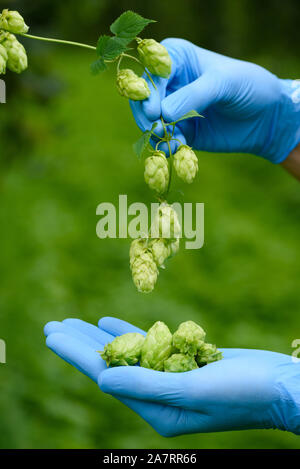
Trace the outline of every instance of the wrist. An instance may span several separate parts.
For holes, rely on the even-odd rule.
[[[297,146],[300,142],[300,80],[294,80],[278,79],[279,83],[279,92],[278,101],[274,109],[272,123],[270,129],[268,141],[265,147],[265,157],[269,159],[272,163],[278,164],[284,162],[290,154]]]
[[[275,417],[274,419],[277,428],[300,435],[300,360],[293,362],[292,356],[290,363],[281,364],[279,375],[276,380],[275,386],[279,396],[279,402],[274,413]]]

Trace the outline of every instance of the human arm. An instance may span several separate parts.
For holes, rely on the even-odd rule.
[[[237,349],[223,349],[224,359],[188,373],[163,373],[139,367],[120,367],[108,369],[96,351],[103,349],[105,343],[112,341],[115,336],[130,332],[145,332],[125,322],[114,318],[102,318],[99,323],[99,328],[79,320],[69,319],[61,323],[55,322],[49,323],[45,328],[48,346],[59,356],[95,381],[104,392],[111,394],[138,414],[163,436],[173,436],[186,433],[209,432],[256,428],[277,428],[300,434],[300,363],[294,363],[289,356],[268,351]]]
[[[205,119],[195,118],[184,121],[176,125],[175,137],[196,149],[210,152],[235,153],[251,153],[261,156],[274,163],[279,163],[285,160],[300,141],[300,82],[280,79],[262,67],[252,63],[234,59],[203,49],[187,41],[176,38],[170,38],[163,41],[172,59],[172,71],[169,79],[154,77],[157,90],[153,89],[150,98],[141,102],[131,102],[131,107],[138,126],[143,130],[150,129],[153,123],[157,122],[156,133],[161,135],[163,131],[160,116],[167,122],[173,121],[193,109],[204,115]],[[179,144],[174,142],[173,151]],[[167,147],[159,147],[167,152]]]
[[[281,164],[283,168],[284,168],[291,174],[300,181],[300,143],[289,155],[286,160],[284,160]]]

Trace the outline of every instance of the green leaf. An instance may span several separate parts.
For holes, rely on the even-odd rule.
[[[174,122],[171,123],[172,125],[183,120],[184,120],[195,117],[199,117],[204,118],[204,116],[200,115],[197,111],[193,110],[190,111]]]
[[[111,32],[120,38],[128,39],[132,40],[149,24],[155,22],[154,20],[147,19],[136,13],[132,11],[126,11],[112,24],[110,28]]]
[[[103,59],[104,58],[99,58],[91,64],[91,71],[93,75],[96,75],[100,73],[101,72],[105,71],[107,68],[107,67]]]
[[[151,130],[146,130],[133,146],[133,148],[138,158],[141,158],[145,152],[148,148],[150,143],[149,143],[153,132],[157,125],[155,122],[152,126]]]
[[[118,57],[119,55],[127,50],[127,43],[121,38],[116,37],[112,37],[105,35],[99,37],[97,45],[97,54],[104,60],[112,60]]]

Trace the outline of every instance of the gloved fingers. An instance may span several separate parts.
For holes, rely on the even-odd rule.
[[[152,81],[151,81],[146,73],[144,73],[144,77],[147,82],[150,89],[151,93],[148,99],[141,101],[141,105],[142,111],[148,119],[152,122],[159,119],[161,114],[161,100],[165,97],[166,93],[166,89],[168,80],[157,76],[151,75]],[[154,82],[155,88],[153,85]]]
[[[125,321],[112,317],[104,317],[99,320],[99,321],[98,325],[100,329],[100,330],[105,331],[115,337],[116,336],[122,335],[129,332],[136,332],[146,336],[146,332]]]
[[[213,74],[206,72],[200,78],[170,94],[161,103],[163,119],[167,122],[172,122],[177,120],[191,110],[195,110],[201,114],[207,107],[216,102],[219,96],[219,86],[217,81]]]
[[[53,333],[63,333],[67,335],[71,336],[94,348],[104,347],[105,344],[110,342],[113,340],[113,336],[104,331],[100,331],[97,327],[80,320],[71,318],[73,319],[67,319],[61,322],[55,321],[50,322],[45,326],[44,331],[45,335],[48,336]]]
[[[102,391],[109,394],[116,394],[120,396],[175,406],[180,406],[184,403],[183,396],[185,395],[184,384],[184,373],[170,373],[160,372],[140,367],[118,367],[105,370],[99,377],[98,383]]]
[[[163,151],[166,155],[168,157],[170,156],[169,147],[167,143],[165,142],[159,143],[158,150]],[[180,144],[179,142],[175,141],[171,141],[170,144],[171,150],[173,155],[175,153],[177,149]]]
[[[93,348],[77,339],[66,334],[56,332],[49,335],[46,340],[46,345],[56,354],[65,361],[96,382],[101,372],[107,368],[104,360],[102,359],[97,351],[97,348]]]

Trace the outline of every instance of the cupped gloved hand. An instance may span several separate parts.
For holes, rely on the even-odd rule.
[[[280,79],[265,69],[255,64],[230,58],[201,48],[183,39],[169,38],[162,42],[167,49],[172,59],[172,73],[168,79],[153,76],[157,90],[155,90],[148,79],[152,94],[148,100],[130,103],[136,122],[142,131],[150,129],[153,123],[157,121],[156,134],[164,135],[160,116],[167,122],[175,121],[188,112],[194,109],[206,119],[193,118],[176,125],[175,137],[195,149],[213,152],[228,152],[251,153],[261,156],[274,163],[281,163],[300,141],[300,99],[294,99],[296,86],[300,87],[300,82]],[[158,148],[168,153],[167,145],[165,143]],[[179,144],[173,141],[173,152]]]
[[[172,436],[189,433],[222,431],[229,430],[278,428],[300,434],[300,363],[293,363],[291,356],[267,351],[240,349],[223,349],[224,359],[210,364],[199,369],[183,373],[173,373],[159,372],[135,366],[108,368],[96,350],[102,350],[105,344],[112,341],[114,337],[129,332],[145,332],[125,322],[114,318],[102,318],[97,327],[77,319],[68,319],[62,322],[52,322],[46,325],[47,346],[62,358],[95,381],[105,393],[111,394],[137,413],[163,436]]]

